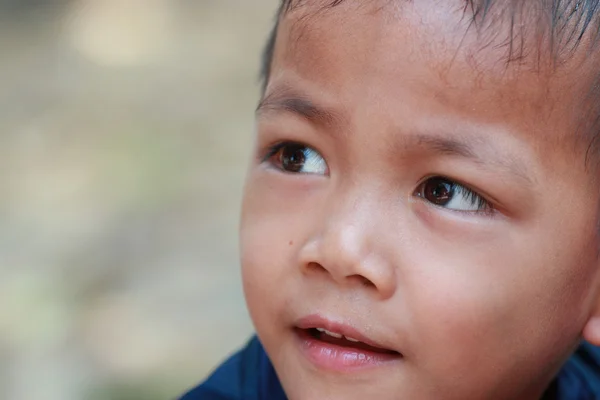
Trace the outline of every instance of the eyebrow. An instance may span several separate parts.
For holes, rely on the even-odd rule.
[[[404,152],[411,148],[422,148],[430,152],[445,156],[469,159],[481,165],[490,165],[508,172],[531,185],[532,181],[523,162],[510,154],[503,154],[483,137],[456,136],[440,133],[434,134],[417,132],[404,136],[400,144]],[[259,104],[256,110],[257,115],[264,113],[277,112],[289,113],[299,116],[314,124],[330,128],[338,124],[344,119],[341,114],[333,110],[320,107],[305,96],[299,95],[288,87],[284,87],[274,91],[263,99]]]
[[[414,147],[423,147],[437,154],[469,159],[480,165],[490,165],[508,172],[532,185],[532,182],[525,164],[519,159],[509,154],[503,153],[485,138],[477,137],[461,137],[455,138],[440,134],[428,134],[416,133],[405,138],[403,145],[407,148]]]
[[[256,110],[257,115],[264,113],[275,112],[285,112],[297,115],[314,124],[329,127],[340,123],[342,119],[341,115],[335,111],[326,109],[318,106],[306,97],[290,93],[289,89],[284,88],[275,91],[265,97],[259,104]]]
[[[465,158],[476,159],[480,158],[474,150],[472,144],[470,144],[468,140],[458,140],[442,136],[436,136],[421,134],[416,134],[413,136],[413,140],[419,147],[421,146],[426,147],[435,152],[444,155],[457,156]]]

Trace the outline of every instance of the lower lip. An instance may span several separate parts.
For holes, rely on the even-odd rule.
[[[393,354],[373,352],[367,350],[341,346],[321,341],[313,337],[305,330],[300,330],[296,329],[295,332],[300,349],[310,362],[321,369],[339,372],[350,372],[367,369],[388,366],[391,364],[399,362],[403,357],[399,354]]]

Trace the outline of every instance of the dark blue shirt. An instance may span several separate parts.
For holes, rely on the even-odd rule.
[[[180,400],[287,400],[271,363],[258,339],[254,336],[245,348],[233,356],[218,368],[205,382],[182,397]],[[584,342],[572,357],[567,362],[550,386],[542,400],[600,400],[600,349]]]

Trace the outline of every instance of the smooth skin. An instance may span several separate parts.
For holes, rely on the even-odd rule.
[[[321,10],[322,1],[310,1],[282,17],[269,83],[257,114],[256,148],[247,176],[240,233],[244,287],[250,313],[260,338],[290,399],[405,399],[434,400],[496,399],[537,400],[583,336],[594,344],[600,344],[598,229],[599,196],[595,170],[585,163],[586,142],[576,135],[580,121],[575,111],[582,108],[590,67],[578,56],[556,69],[534,57],[510,64],[506,62],[506,39],[499,24],[496,36],[470,29],[461,1],[425,1],[404,2],[349,0],[330,10]],[[294,327],[298,320],[313,313],[355,327],[370,338],[404,355],[399,361],[346,374],[316,367],[300,352]]]

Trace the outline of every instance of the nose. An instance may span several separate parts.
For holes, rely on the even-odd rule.
[[[384,241],[376,237],[385,233],[377,228],[385,229],[384,214],[380,204],[374,199],[362,198],[355,196],[347,196],[348,201],[335,203],[326,214],[325,219],[318,215],[320,229],[305,245],[301,250],[300,257],[300,264],[305,275],[325,277],[334,281],[339,285],[350,288],[360,288],[376,292],[378,297],[385,299],[389,298],[396,292],[396,268]]]

